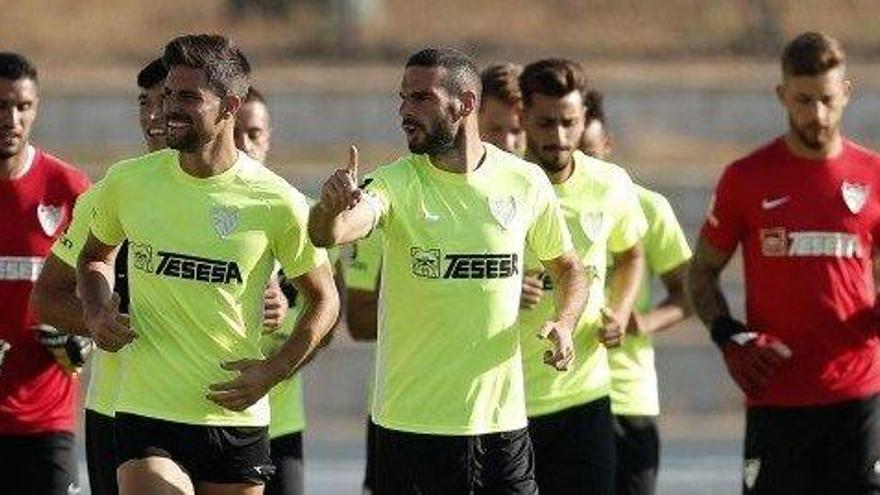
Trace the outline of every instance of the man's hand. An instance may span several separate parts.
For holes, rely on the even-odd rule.
[[[723,356],[730,375],[744,393],[748,396],[755,396],[761,393],[780,367],[791,357],[792,351],[780,340],[766,334],[753,334],[751,338],[741,344],[732,339],[722,346]]]
[[[625,336],[626,330],[626,326],[625,322],[619,320],[617,316],[612,311],[604,307],[601,310],[602,324],[599,330],[599,337],[601,342],[608,348],[613,348],[621,345]]]
[[[537,337],[542,340],[547,339],[552,343],[553,349],[545,351],[543,359],[544,363],[549,365],[560,371],[567,371],[575,358],[575,350],[572,335],[573,330],[570,326],[554,320],[547,320],[537,334]]]
[[[362,198],[363,192],[358,186],[358,151],[356,145],[351,145],[349,151],[349,157],[347,166],[336,170],[323,184],[321,198],[321,207],[334,215],[354,207]]]
[[[641,336],[645,334],[642,317],[638,312],[634,310],[631,314],[628,322],[626,330],[626,334],[633,336]]]
[[[523,277],[522,282],[522,290],[521,295],[520,308],[525,309],[534,309],[540,302],[543,296],[543,283],[540,272],[526,272]]]
[[[37,339],[55,360],[66,374],[77,374],[82,368],[93,347],[93,342],[90,338],[68,334],[48,325],[43,324],[33,327]]]
[[[232,380],[209,385],[210,392],[206,395],[207,399],[227,409],[240,412],[246,409],[268,393],[271,388],[280,381],[278,376],[269,368],[267,360],[253,359],[245,359],[236,361],[221,363],[221,368],[228,371],[238,371],[239,375]]]
[[[96,345],[103,350],[110,352],[116,352],[137,338],[137,334],[130,329],[130,315],[119,313],[120,296],[113,292],[110,299],[104,306],[94,308],[84,307],[84,321]]]
[[[273,332],[279,328],[283,322],[287,314],[289,307],[289,303],[282,290],[276,277],[272,277],[270,280],[264,293],[263,304],[263,314],[264,318],[263,325],[268,334]]]

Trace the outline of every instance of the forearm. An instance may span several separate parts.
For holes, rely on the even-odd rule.
[[[112,264],[102,260],[81,259],[77,269],[77,285],[76,292],[81,302],[81,308],[86,312],[93,308],[101,307],[107,303],[111,298],[114,275],[114,268]]]
[[[324,338],[336,323],[339,313],[339,298],[337,292],[333,291],[311,301],[304,301],[305,307],[294,328],[291,335],[274,355],[268,358],[268,362],[279,381],[289,377],[303,367],[311,358],[317,349],[321,347]]]
[[[621,255],[621,259],[616,260],[610,276],[609,286],[610,288],[608,301],[606,305],[616,316],[618,320],[624,322],[628,320],[639,293],[644,275],[644,258],[640,248],[634,248],[631,252],[627,251],[625,255]]]
[[[76,295],[76,286],[75,282],[68,288],[53,288],[41,291],[35,291],[32,300],[32,305],[35,309],[40,321],[68,333],[85,336],[91,336],[83,320],[83,307]],[[71,273],[71,279],[75,281],[75,276]]]
[[[719,317],[730,317],[730,311],[726,299],[720,289],[720,272],[711,267],[695,262],[691,267],[686,281],[687,295],[694,312],[707,327],[711,327],[712,323]]]
[[[346,320],[350,336],[355,340],[361,342],[367,342],[376,340],[377,334],[377,321],[378,301],[375,292],[352,289],[348,292],[346,311]]]
[[[683,295],[680,297],[668,297],[646,313],[637,315],[640,334],[648,335],[660,332],[665,330],[684,320],[690,316],[691,311]]]
[[[574,328],[583,312],[587,302],[588,286],[585,272],[579,263],[567,268],[556,276],[555,305],[556,309],[554,319],[561,322],[567,322],[571,328]]]

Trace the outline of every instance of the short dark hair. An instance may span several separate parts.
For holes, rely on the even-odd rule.
[[[182,66],[204,70],[207,84],[215,93],[222,97],[231,94],[244,98],[250,85],[249,83],[250,65],[242,51],[227,38],[221,35],[200,34],[179,36],[166,45],[162,59],[169,72],[173,66]]]
[[[791,40],[784,48],[781,59],[783,74],[787,76],[816,76],[846,64],[846,52],[840,41],[828,35],[818,32],[806,32]]]
[[[494,97],[510,105],[519,105],[522,101],[522,93],[519,86],[518,78],[522,71],[522,66],[511,63],[503,63],[489,66],[482,71],[481,78],[483,97]]]
[[[585,99],[586,117],[586,123],[588,124],[595,120],[599,121],[602,125],[607,125],[605,112],[604,109],[604,95],[599,91],[595,89],[591,89],[587,91]]]
[[[36,67],[24,56],[20,54],[11,52],[0,52],[0,78],[8,79],[13,81],[23,79],[29,79],[36,83],[38,79]]]
[[[571,60],[558,58],[538,60],[526,66],[519,78],[520,89],[523,95],[523,99],[526,105],[531,104],[534,93],[555,97],[562,97],[574,91],[578,91],[585,100],[589,88],[585,73],[581,65]]]
[[[257,102],[266,105],[266,101],[264,95],[258,90],[254,87],[250,86],[246,95],[243,102],[244,104]]]
[[[137,85],[143,89],[150,89],[162,83],[167,76],[168,70],[161,57],[153,60],[141,69],[137,75]]]
[[[425,67],[429,68],[440,67],[447,69],[447,74],[444,80],[444,88],[458,94],[467,89],[473,89],[479,97],[482,91],[479,73],[476,65],[470,57],[461,51],[451,48],[426,48],[412,55],[408,60],[405,67]]]

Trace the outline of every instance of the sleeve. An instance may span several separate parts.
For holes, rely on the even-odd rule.
[[[659,194],[651,216],[650,227],[643,240],[648,268],[651,273],[661,275],[674,269],[691,258],[692,253],[682,228],[669,202]]]
[[[119,174],[113,174],[112,170],[102,182],[101,194],[96,198],[95,205],[90,225],[91,232],[101,242],[108,245],[119,245],[125,238],[125,233],[120,219],[119,212],[118,190],[121,182]]]
[[[72,220],[65,231],[55,242],[52,247],[51,252],[69,266],[75,267],[80,252],[85,243],[89,232],[89,228],[95,209],[95,204],[100,186],[100,182],[86,191],[78,197],[73,211]]]
[[[272,217],[277,220],[273,230],[273,236],[271,243],[274,256],[279,261],[286,276],[292,279],[310,271],[328,261],[326,250],[315,247],[309,238],[307,231],[309,209],[308,204],[304,196],[288,186],[290,190],[282,196],[282,201],[274,206],[279,211]]]
[[[614,215],[613,222],[609,236],[609,250],[614,253],[618,253],[631,249],[641,240],[648,228],[647,222],[638,196],[636,187],[627,174],[623,173],[615,183],[616,191],[614,205]]]
[[[346,264],[344,273],[346,285],[348,288],[375,292],[381,267],[382,257],[382,231],[374,231],[369,236],[362,239],[353,244],[351,255]]]
[[[554,259],[574,249],[558,198],[546,177],[542,176],[536,180],[537,185],[533,208],[533,217],[528,229],[526,240],[528,249],[541,261]]]
[[[745,230],[745,213],[738,201],[741,191],[737,191],[737,169],[735,165],[727,168],[718,183],[708,206],[706,219],[701,230],[701,236],[715,248],[727,252],[733,252],[744,236]]]
[[[383,174],[383,170],[380,168],[365,178],[362,187],[366,193],[366,199],[373,209],[376,217],[374,225],[382,227],[387,223],[387,219],[390,215],[392,202],[391,199],[391,187],[389,184],[387,174]]]

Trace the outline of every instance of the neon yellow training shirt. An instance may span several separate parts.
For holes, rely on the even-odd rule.
[[[548,179],[538,167],[485,143],[486,155],[481,165],[471,173],[450,173],[433,166],[426,155],[409,155],[372,173],[366,189],[377,204],[384,246],[379,305],[379,325],[375,384],[372,417],[377,424],[393,430],[440,435],[477,435],[525,428],[526,420],[519,339],[514,326],[518,309],[523,250],[526,244],[543,260],[554,259],[571,250],[571,243],[559,205]]]
[[[654,363],[654,351],[651,337],[627,335],[622,345],[609,352],[612,382],[611,396],[613,413],[620,415],[642,415],[651,416],[660,414],[657,377]],[[662,275],[678,267],[690,259],[691,252],[685,236],[672,208],[666,198],[660,194],[636,185],[641,206],[648,221],[648,229],[642,241],[646,259],[646,275],[634,310],[644,314],[651,309],[650,276]]]
[[[605,348],[598,340],[598,330],[601,323],[601,309],[605,304],[604,291],[608,252],[622,252],[636,245],[646,229],[646,221],[629,175],[616,165],[592,158],[578,151],[574,155],[574,172],[565,182],[554,185],[578,256],[585,267],[589,285],[588,303],[574,333],[576,356],[575,363],[567,373],[559,373],[541,362],[543,354],[550,344],[536,339],[535,335],[543,323],[554,315],[555,297],[549,276],[545,276],[545,292],[538,306],[530,310],[521,310],[518,325],[523,351],[526,386],[527,409],[530,417],[549,414],[586,403],[610,394],[610,375]],[[526,256],[529,271],[542,270],[539,263],[531,256]]]
[[[268,401],[264,398],[241,413],[227,410],[205,398],[209,385],[234,379],[239,372],[222,370],[219,363],[249,358],[262,358],[263,293],[276,259],[292,279],[328,261],[325,252],[311,245],[306,230],[308,206],[303,196],[279,176],[241,152],[231,169],[210,178],[196,178],[181,170],[176,150],[163,150],[114,165],[104,179],[90,231],[103,243],[114,245],[128,237],[132,325],[139,338],[121,350],[123,360],[116,411],[191,424],[222,426],[261,426],[269,424]]]
[[[107,352],[96,347],[90,358],[90,372],[85,404],[85,408],[110,417],[115,416],[115,408],[118,372],[120,363],[118,354]],[[78,197],[73,213],[72,220],[66,231],[55,243],[52,248],[52,253],[74,270],[76,269],[77,259],[89,233],[89,226],[102,182],[97,182],[88,190]]]
[[[353,243],[351,255],[347,261],[344,275],[347,288],[368,291],[374,291],[378,289],[379,277],[382,261],[382,240],[381,231],[376,230],[368,236]]]

